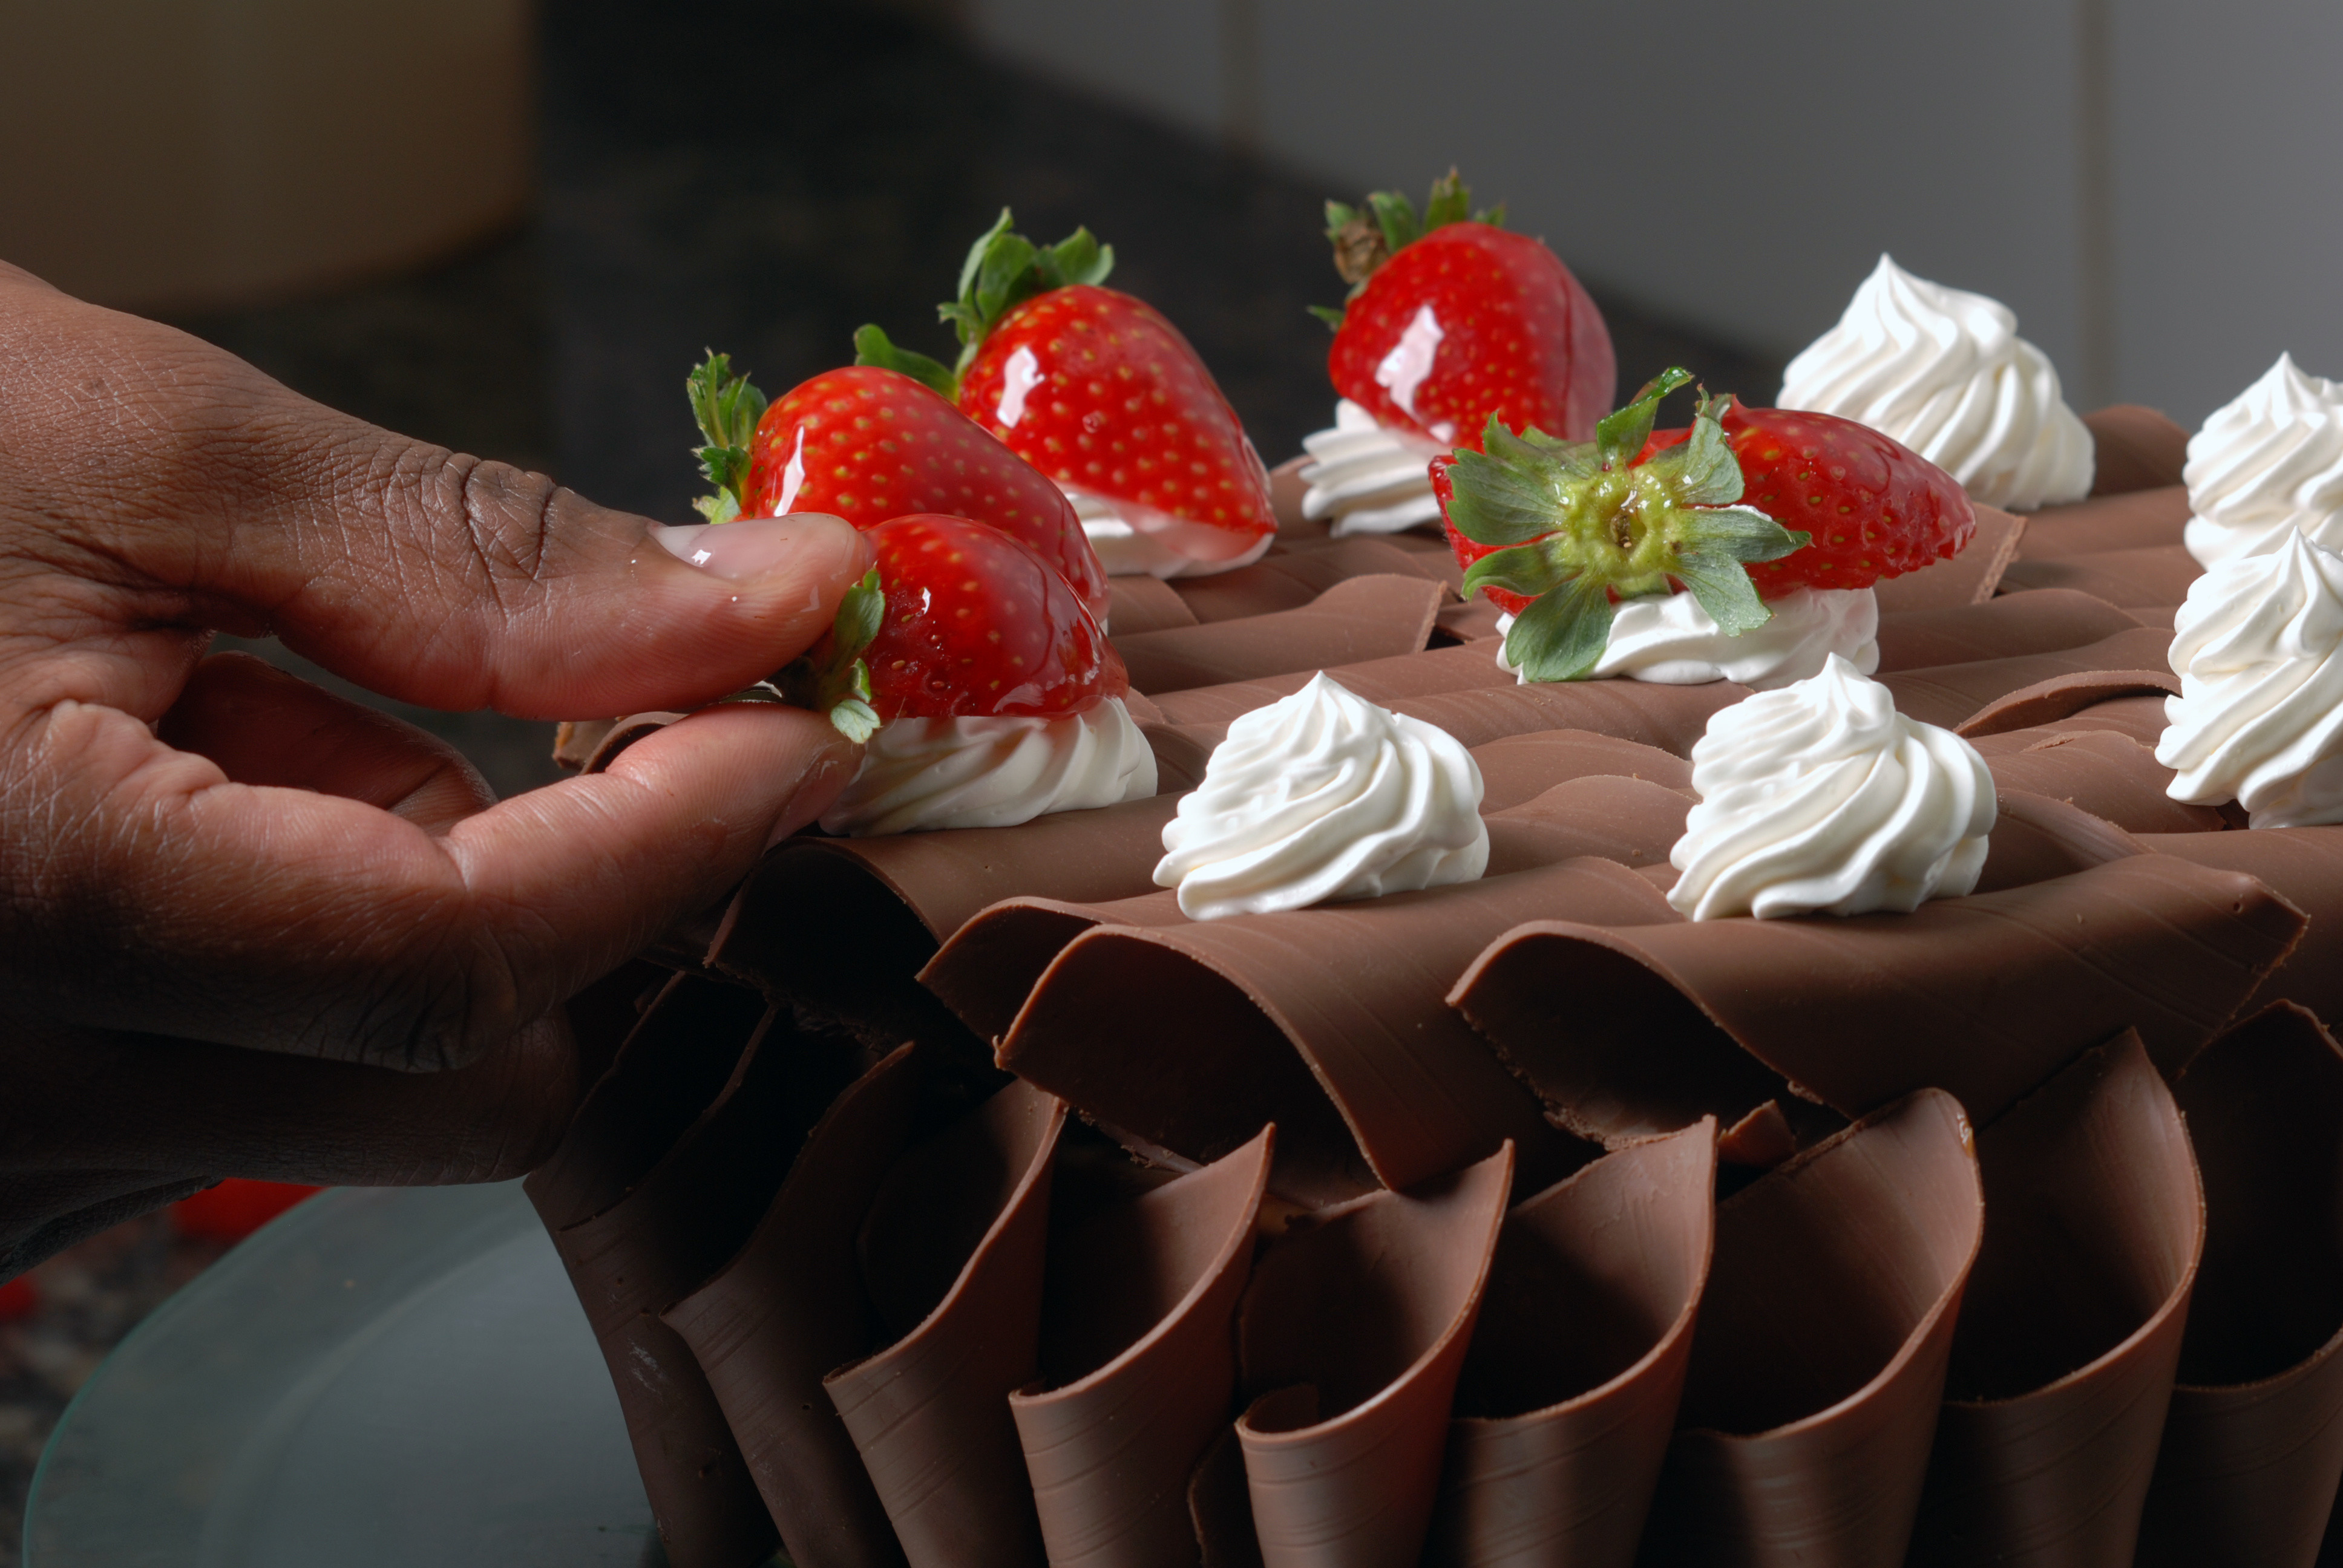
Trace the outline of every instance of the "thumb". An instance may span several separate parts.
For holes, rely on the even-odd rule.
[[[538,476],[408,439],[307,401],[229,355],[186,335],[0,273],[0,476],[18,513],[43,520],[36,546],[47,565],[109,588],[113,618],[148,628],[164,621],[272,632],[326,668],[386,695],[447,710],[490,707],[522,717],[587,717],[701,703],[774,672],[822,633],[845,589],[869,567],[868,543],[845,522],[814,514],[676,529],[595,505]]]

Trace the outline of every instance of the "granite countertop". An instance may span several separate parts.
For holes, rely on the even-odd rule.
[[[933,318],[968,244],[1007,204],[1026,233],[1052,239],[1083,224],[1118,248],[1116,284],[1151,299],[1195,342],[1272,464],[1331,419],[1325,329],[1303,307],[1341,299],[1317,215],[1327,195],[1356,199],[980,60],[955,38],[850,6],[727,0],[652,7],[639,0],[574,0],[544,10],[542,201],[528,226],[427,272],[314,300],[177,321],[314,397],[422,438],[551,473],[598,501],[683,522],[697,485],[681,381],[705,347],[726,349],[772,394],[849,357],[854,327],[876,320],[906,345],[943,352],[950,338]],[[32,1320],[0,1325],[0,1568],[16,1563],[21,1506],[43,1442],[73,1391],[134,1322],[217,1255],[217,1245],[178,1238],[155,1215],[74,1247],[35,1271],[45,1304]],[[1780,367],[1651,319],[1592,279],[1617,345],[1622,387],[1683,362],[1715,386],[1770,398]],[[507,795],[552,781],[551,724],[384,705],[454,742]],[[242,645],[334,685],[296,655],[266,642]],[[1567,259],[1569,236],[1546,236]]]

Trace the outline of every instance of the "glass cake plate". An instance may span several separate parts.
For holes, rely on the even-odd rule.
[[[517,1182],[467,1188],[334,1191],[301,1205],[260,1231],[164,1305],[101,1365],[65,1415],[36,1473],[25,1518],[25,1568],[638,1568],[664,1562],[605,1365],[551,1245]]]

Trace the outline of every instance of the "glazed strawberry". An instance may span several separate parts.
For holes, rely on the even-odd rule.
[[[1094,615],[1104,616],[1109,600],[1105,574],[1071,505],[1055,485],[931,389],[897,372],[875,367],[850,367],[820,374],[773,402],[756,427],[741,500],[742,515],[759,517],[802,511],[830,512],[866,530],[893,518],[919,512],[944,513],[991,525],[1021,540],[1057,568]]]
[[[956,369],[894,347],[876,326],[857,334],[858,360],[902,371],[935,387],[1023,458],[1063,486],[1107,499],[1139,531],[1165,538],[1180,554],[1208,562],[1244,558],[1275,530],[1265,470],[1230,406],[1193,349],[1170,322],[1141,300],[1099,286],[1112,266],[1112,253],[1081,230],[1055,246],[1041,247],[1009,231],[1007,211],[972,250],[964,269],[960,300],[940,308],[964,345]]]
[[[1342,311],[1321,313],[1338,325],[1328,369],[1339,395],[1369,410],[1380,423],[1423,431],[1444,444],[1475,447],[1492,417],[1509,429],[1538,428],[1578,441],[1591,438],[1614,392],[1615,366],[1612,343],[1598,308],[1559,258],[1540,241],[1503,229],[1503,208],[1467,216],[1470,195],[1453,170],[1434,186],[1422,221],[1405,197],[1393,191],[1373,195],[1368,214],[1329,202],[1329,235],[1336,244],[1338,271],[1357,286]]]
[[[880,721],[903,717],[1066,716],[1129,691],[1128,678],[1120,657],[1061,577],[1031,548],[997,529],[957,517],[915,513],[870,528],[885,603],[868,642],[858,649],[818,647],[811,658],[817,666],[840,650],[860,653],[869,668],[869,704]]]

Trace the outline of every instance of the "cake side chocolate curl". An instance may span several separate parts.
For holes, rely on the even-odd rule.
[[[2343,1472],[2343,1193],[2335,1178],[2335,1151],[2343,1141],[2343,1051],[2304,1010],[2276,1003],[2207,1047],[2173,1085],[2201,1164],[2207,1213],[2207,1245],[2141,1530],[2138,1563],[2146,1568],[2180,1568],[2223,1561],[2313,1568]]]
[[[2092,556],[2180,545],[2190,509],[2186,489],[2177,476],[2169,483],[2045,508],[2036,515],[2018,549],[2019,558],[2027,562],[2081,561]]]
[[[2111,861],[2149,852],[2147,847],[2112,822],[2065,801],[2016,790],[1996,790],[1996,820],[1989,839],[1987,858],[1974,892],[1986,893],[2076,874]]]
[[[1376,1193],[1282,1240],[1265,1251],[1245,1296],[1238,1326],[1242,1377],[1252,1403],[1237,1423],[1257,1538],[1265,1568],[1411,1568],[1420,1560],[1437,1497],[1449,1412],[1482,1302],[1514,1174],[1509,1145],[1484,1160],[1408,1191]]]
[[[2162,411],[2143,406],[2125,404],[2106,407],[2081,417],[2093,436],[2096,459],[2092,496],[2107,497],[2180,484],[2189,433]]]
[[[2182,545],[2166,545],[2118,550],[2097,551],[2059,558],[2014,561],[2004,575],[2004,590],[2062,588],[2086,592],[2122,607],[2159,607],[2184,603],[2189,587],[2204,569]]]
[[[1559,1562],[1591,1568],[1628,1568],[1634,1559],[1677,1412],[1713,1246],[1716,1124],[1706,1118],[1680,1132],[1614,1152],[1513,1209],[1506,1219],[1450,1422],[1445,1474],[1425,1561],[1458,1568]]]
[[[1877,637],[1879,653],[1878,676],[1942,665],[2058,651],[2086,646],[2141,624],[2131,612],[2072,589],[2052,589],[2005,596],[1975,604],[1881,615]]]
[[[1912,913],[1762,920],[1744,918],[1595,930],[1543,919],[1504,933],[1463,974],[1451,999],[1566,1124],[1614,1136],[1644,1133],[1667,1115],[1732,1111],[1704,1099],[1684,1103],[1685,1079],[1708,1093],[1730,1044],[1844,1115],[1858,1115],[1925,1084],[1946,1088],[1981,1118],[1997,1116],[2082,1050],[2135,1025],[2160,1069],[2177,1071],[2294,950],[2306,924],[2302,912],[2258,879],[2146,854],[2031,886],[1927,902]],[[1610,999],[1600,1013],[1584,1007],[1588,997]],[[1709,1064],[1688,1076],[1676,1062]]]
[[[1497,666],[1485,648],[1462,645],[1327,668],[1322,671],[1357,697],[1387,706],[1401,698],[1513,685],[1513,677]],[[1164,722],[1177,725],[1222,724],[1301,690],[1318,670],[1312,669],[1165,693],[1156,702]]]
[[[1151,696],[1413,654],[1423,650],[1447,592],[1443,585],[1414,576],[1378,574],[1340,581],[1303,606],[1232,620],[1118,636],[1112,641],[1125,663],[1132,688]]]
[[[1304,550],[1276,549],[1253,565],[1222,573],[1177,579],[1164,586],[1181,600],[1196,623],[1204,624],[1244,618],[1303,607],[1340,583],[1372,575],[1392,575],[1451,585],[1462,577],[1443,553],[1429,554],[1411,551],[1379,538],[1329,540]]]
[[[2331,1026],[2343,1020],[2343,966],[2332,943],[2343,930],[2343,825],[2207,833],[2142,835],[2139,842],[2152,853],[2199,866],[2255,877],[2302,910],[2310,920],[2310,936],[2283,961],[2241,1005],[2237,1015],[2244,1018],[2281,999],[2295,1001]]]
[[[1952,1096],[1929,1089],[1901,1101],[1795,1158],[1718,1206],[1715,1256],[1695,1332],[1682,1412],[1652,1508],[1639,1563],[1663,1567],[1727,1563],[1767,1568],[1901,1563],[1911,1537],[1959,1304],[1984,1230],[1984,1204],[1969,1122]]]
[[[1880,678],[1894,692],[1898,710],[1916,719],[1956,729],[1986,705],[2044,681],[2077,674],[2167,669],[2170,633],[2137,626],[2079,648],[1901,671]]]
[[[1990,1222],[1963,1305],[1910,1563],[1926,1566],[1986,1563],[2131,1564],[2206,1236],[2205,1207],[2187,1133],[2170,1094],[2133,1033],[2083,1057],[1986,1129],[1977,1141]]]
[[[1997,787],[2067,801],[2135,834],[2218,832],[2227,825],[2217,810],[2173,799],[2167,792],[2176,772],[2157,760],[2152,748],[2112,731],[2082,731],[2052,736],[2019,746],[1979,746]]]

